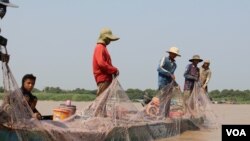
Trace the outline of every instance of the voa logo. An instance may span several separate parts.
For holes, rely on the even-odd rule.
[[[233,135],[234,136],[246,136],[245,130],[244,129],[238,130],[240,129],[226,129],[227,135],[229,136]]]

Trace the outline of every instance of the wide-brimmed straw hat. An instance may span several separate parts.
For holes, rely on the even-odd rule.
[[[166,51],[169,53],[173,53],[177,55],[177,56],[181,56],[179,53],[179,49],[176,47],[172,47],[168,50],[170,51]]]
[[[204,61],[202,59],[201,60],[199,55],[194,55],[192,59],[188,60],[191,62],[193,62],[193,60],[198,60],[200,62]]]
[[[112,33],[111,29],[107,28],[102,28],[100,32],[100,36],[99,37],[98,42],[103,42],[105,38],[106,39],[109,39],[111,41],[115,41],[120,39],[120,38],[112,34]]]
[[[9,0],[0,0],[0,4],[7,6],[7,7],[11,7],[18,8],[18,6],[14,4],[9,2]]]

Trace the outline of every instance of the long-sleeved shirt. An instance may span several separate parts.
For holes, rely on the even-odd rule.
[[[116,74],[118,70],[117,68],[112,65],[111,57],[110,56],[107,49],[105,44],[98,43],[95,48],[93,56],[93,73],[97,84],[101,82],[105,82],[106,81],[111,82],[112,80],[112,74]]]
[[[184,87],[184,91],[187,90],[193,90],[194,85],[195,81],[198,81],[199,77],[199,68],[196,66],[192,64],[189,64],[186,68],[186,70],[184,74],[185,80]]]
[[[207,85],[211,77],[212,72],[211,72],[210,68],[206,69],[202,67],[200,67],[200,80],[202,84],[203,85]]]
[[[160,63],[157,70],[158,72],[158,89],[160,89],[167,85],[168,84],[172,81],[172,79],[171,75],[173,75],[177,67],[176,63],[174,62],[176,61],[172,61],[169,57],[163,57],[160,61]]]

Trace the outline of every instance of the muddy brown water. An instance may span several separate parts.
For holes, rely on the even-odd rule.
[[[213,104],[212,107],[215,113],[218,117],[218,121],[220,124],[219,128],[215,130],[207,131],[206,130],[202,131],[187,131],[178,136],[165,139],[156,140],[159,141],[221,141],[221,125],[224,124],[250,124],[250,105],[244,105],[224,104]]]

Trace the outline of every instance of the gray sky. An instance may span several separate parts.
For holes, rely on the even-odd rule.
[[[32,73],[37,76],[36,88],[42,89],[47,86],[58,86],[64,89],[84,88],[87,89],[97,89],[92,72],[92,55],[101,27],[110,27],[113,31],[113,33],[121,38],[119,41],[111,43],[108,47],[114,66],[118,67],[120,71],[119,78],[123,88],[136,88],[143,89],[150,88],[157,89],[157,68],[160,58],[168,54],[164,53],[172,46],[177,46],[180,50],[181,57],[176,59],[178,67],[175,73],[178,82],[183,89],[184,78],[183,74],[190,58],[195,54],[199,54],[202,59],[211,59],[212,78],[209,84],[209,90],[220,89],[237,89],[244,90],[250,88],[250,65],[249,61],[250,43],[250,0],[210,0],[206,1],[198,0],[160,0],[156,1],[148,0],[130,0],[122,1],[108,0],[104,1],[92,0],[76,0],[72,1],[66,0],[11,0],[11,2],[19,5],[19,8],[9,8],[5,17],[1,22],[2,35],[8,38],[8,50],[11,56],[11,59],[9,64],[16,79],[20,86],[22,76],[27,73]]]

